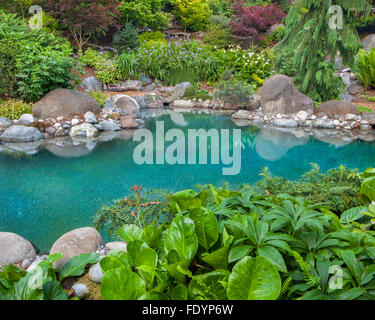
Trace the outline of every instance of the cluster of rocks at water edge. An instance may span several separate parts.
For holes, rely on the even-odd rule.
[[[312,99],[302,94],[298,91],[289,77],[282,75],[275,75],[266,81],[264,85],[259,89],[255,97],[255,101],[259,103],[260,108],[253,110],[239,110],[231,116],[236,122],[242,125],[262,125],[273,126],[283,128],[295,128],[302,127],[308,129],[325,129],[348,130],[358,130],[362,132],[372,131],[375,124],[375,113],[370,113],[366,112],[360,113],[356,105],[346,101],[338,100],[328,101],[315,108]]]
[[[83,227],[66,233],[56,240],[48,253],[40,253],[38,248],[28,240],[17,234],[8,232],[0,232],[0,272],[4,266],[12,264],[28,272],[33,271],[39,264],[47,258],[48,254],[63,253],[62,259],[54,262],[53,267],[58,270],[63,267],[65,263],[75,256],[82,254],[96,252],[99,256],[99,260],[105,257],[112,250],[127,251],[127,243],[123,241],[116,241],[105,243],[100,234],[96,229],[89,227]],[[72,289],[76,297],[83,298],[87,297],[90,293],[91,286],[87,285],[88,280],[95,286],[100,284],[103,274],[99,262],[88,268],[83,276],[67,279],[63,285],[66,289]]]

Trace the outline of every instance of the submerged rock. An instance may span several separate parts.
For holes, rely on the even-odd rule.
[[[51,153],[59,157],[68,158],[72,158],[84,156],[91,153],[93,149],[88,149],[86,144],[73,145],[72,143],[59,145],[53,143],[49,143],[45,148]]]
[[[121,123],[121,127],[124,129],[136,129],[140,126],[139,125],[134,119],[133,116],[129,115],[130,116],[122,116],[120,119]]]
[[[37,256],[34,248],[31,242],[18,235],[14,233],[4,232],[0,232],[0,268],[10,264],[18,263],[26,259],[33,259]]]
[[[293,120],[287,119],[277,119],[274,121],[274,125],[277,127],[290,128],[297,128],[299,126],[298,122]]]
[[[16,151],[21,152],[32,155],[32,154],[36,154],[39,150],[39,149],[43,142],[40,140],[36,141],[30,142],[16,142],[18,143],[12,142],[5,142],[4,145],[5,146],[9,149]]]

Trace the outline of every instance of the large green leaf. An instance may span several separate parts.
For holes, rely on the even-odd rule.
[[[257,251],[259,256],[263,256],[267,259],[277,267],[279,271],[283,272],[287,272],[287,270],[283,257],[279,251],[275,248],[271,246],[264,246],[259,248],[258,249]]]
[[[342,213],[340,220],[341,223],[345,223],[349,221],[355,221],[359,219],[364,216],[363,215],[362,212],[365,212],[367,209],[367,207],[363,206],[358,206],[360,207],[356,207],[349,209]]]
[[[194,190],[190,189],[186,190],[180,191],[173,195],[170,201],[170,205],[172,213],[176,214],[186,209],[191,201],[191,199],[197,195],[197,194]]]
[[[141,296],[138,300],[169,300],[168,296],[164,294],[162,294],[155,292],[146,292],[145,294]]]
[[[127,270],[123,268],[119,268],[115,269],[112,269],[104,273],[100,290],[101,295],[104,300],[136,300],[142,297],[146,292],[146,285],[143,279],[137,274],[133,272],[129,269]]]
[[[233,191],[228,190],[223,188],[219,189],[212,185],[210,185],[210,189],[217,205],[221,204],[221,202],[228,198],[241,195],[241,193]]]
[[[65,278],[72,276],[80,276],[84,271],[87,264],[94,264],[98,262],[99,260],[99,256],[97,253],[93,252],[91,253],[85,254],[81,254],[70,259],[63,267],[60,273],[60,279],[62,280]]]
[[[182,267],[187,268],[189,267],[197,251],[198,247],[198,240],[197,236],[195,232],[195,226],[193,221],[189,218],[179,214],[175,218],[170,225],[166,233],[164,244],[166,253],[173,251],[177,254]]]
[[[126,224],[119,228],[118,233],[119,235],[124,241],[129,242],[136,240],[141,240],[143,232],[141,228],[134,224]]]
[[[52,281],[45,283],[43,286],[43,300],[68,300],[67,295],[61,285],[60,282],[56,281]]]
[[[250,245],[246,245],[238,245],[232,248],[231,249],[229,253],[228,260],[229,264],[230,263],[237,261],[241,259],[248,254],[252,246]]]
[[[172,301],[173,300],[187,300],[188,298],[188,294],[187,289],[185,285],[180,284],[178,285],[172,289],[171,294]]]
[[[219,237],[219,226],[216,218],[213,212],[205,208],[198,208],[200,209],[195,209],[190,212],[189,217],[194,221],[195,227],[195,231],[197,235],[199,244],[208,251],[217,241]]]
[[[211,253],[203,253],[200,258],[205,262],[217,269],[227,269],[230,250],[230,247],[231,241],[229,241],[223,247],[216,250]],[[234,238],[232,237],[229,239],[231,240]]]
[[[43,273],[41,268],[37,268],[37,272],[29,272],[26,276],[22,278],[16,283],[12,287],[2,298],[4,300],[43,300],[43,293],[41,289],[40,291],[40,286],[42,286],[43,278]]]
[[[281,280],[277,268],[270,262],[266,258],[258,256],[259,257],[254,258],[247,256],[237,262],[233,269],[228,281],[228,286],[227,295],[230,300],[274,300],[278,298],[281,288]]]
[[[115,250],[111,250],[108,255],[101,260],[100,263],[101,268],[103,272],[122,267],[122,268],[129,269],[131,268],[131,260],[129,254],[123,251]]]
[[[375,176],[371,176],[373,177],[366,178],[362,183],[361,186],[360,193],[364,195],[371,201],[375,201]]]
[[[227,300],[226,288],[225,284],[227,283],[230,273],[230,272],[226,270],[219,269],[214,271],[200,275],[193,276],[188,289],[190,299],[216,300]]]
[[[149,286],[151,286],[154,278],[154,272],[156,268],[158,259],[158,255],[154,249],[148,247],[146,243],[137,240],[129,243],[127,248],[132,261],[133,266],[137,268],[139,273],[145,280]]]

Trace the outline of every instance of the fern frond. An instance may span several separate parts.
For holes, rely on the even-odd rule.
[[[297,252],[296,251],[292,251],[293,255],[295,258],[301,269],[305,280],[308,285],[315,287],[320,288],[320,278],[321,277],[312,275],[310,271],[311,270],[311,266],[306,262],[304,260],[301,255]]]
[[[280,294],[280,296],[282,296],[286,294],[290,286],[290,284],[292,280],[292,279],[293,278],[289,277],[283,282]]]

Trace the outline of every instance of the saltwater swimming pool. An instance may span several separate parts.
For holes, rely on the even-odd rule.
[[[239,127],[228,117],[221,115],[203,114],[167,114],[154,118],[151,113],[146,119],[146,127],[155,131],[155,119],[164,121],[166,130],[170,128],[179,128],[185,131],[190,128],[242,129],[242,168],[240,174],[233,176],[222,176],[222,165],[136,165],[133,160],[133,151],[137,143],[132,141],[131,134],[121,134],[119,138],[109,142],[98,144],[91,142],[63,148],[52,144],[30,157],[15,158],[4,152],[0,153],[0,231],[15,232],[30,240],[44,252],[48,251],[53,242],[64,233],[76,228],[92,225],[92,217],[103,204],[110,204],[112,200],[126,196],[129,190],[134,184],[141,185],[144,189],[159,188],[178,190],[198,184],[212,183],[217,185],[227,181],[234,184],[253,183],[258,179],[263,166],[267,166],[275,174],[290,179],[298,178],[303,172],[310,169],[310,162],[318,163],[324,171],[342,164],[348,167],[364,169],[375,164],[375,143],[359,140],[351,142],[350,138],[338,139],[333,135],[320,132],[311,137],[300,129],[294,132],[269,128]]]

